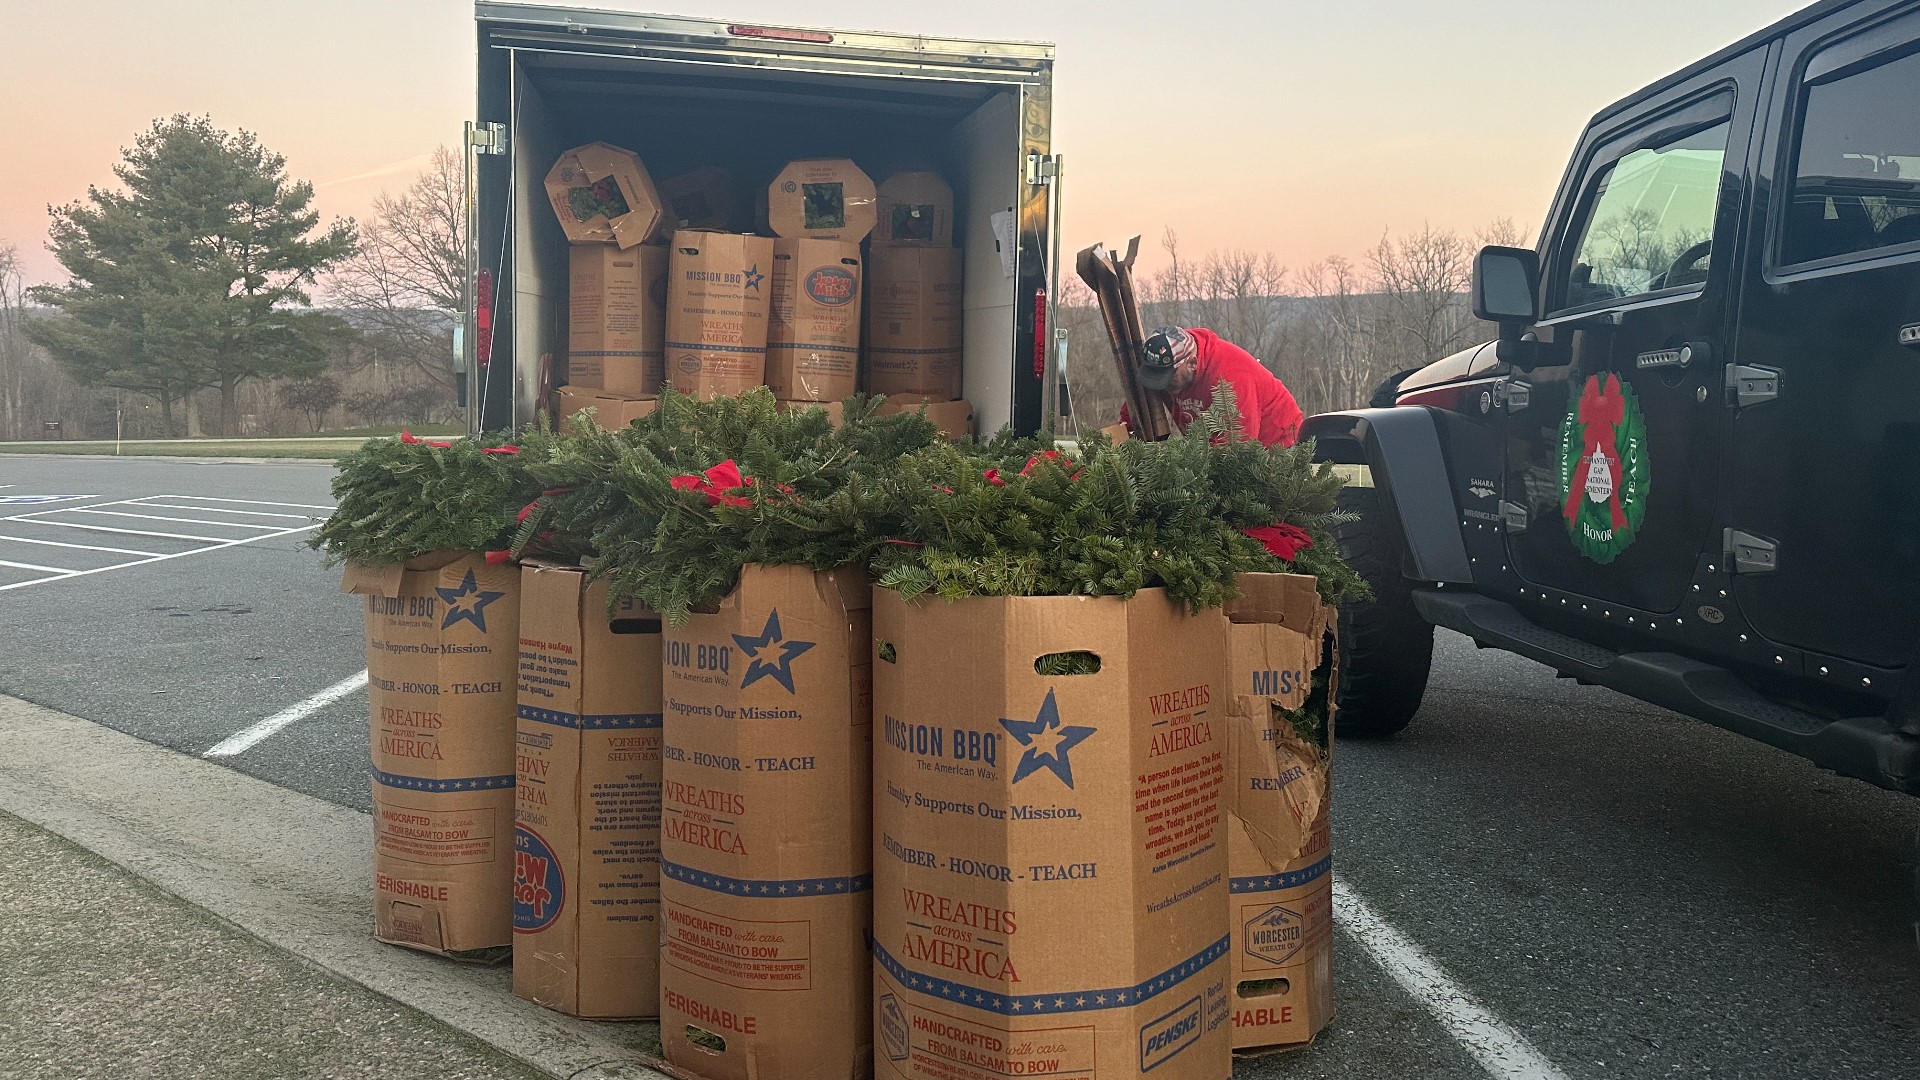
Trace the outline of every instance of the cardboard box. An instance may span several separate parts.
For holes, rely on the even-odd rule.
[[[603,428],[617,430],[624,428],[641,418],[652,414],[659,406],[658,398],[636,399],[594,389],[567,385],[554,390],[556,410],[560,423],[564,424],[574,416],[588,409],[592,409],[594,422]]]
[[[519,645],[513,905],[513,993],[570,1015],[597,1018],[649,1017],[658,1015],[662,637],[659,616],[626,600],[610,614],[605,582],[587,583],[585,569],[530,562],[523,567]]]
[[[740,198],[732,176],[723,168],[709,166],[678,175],[659,184],[659,189],[669,206],[669,224],[672,229],[703,229],[727,231],[740,227]]]
[[[973,406],[967,401],[930,401],[924,398],[897,397],[888,399],[876,411],[876,416],[900,412],[920,412],[950,439],[963,439],[973,434]]]
[[[866,270],[869,295],[866,342],[868,390],[878,394],[920,397],[939,401],[956,400],[962,397],[962,256],[957,248],[873,247]]]
[[[872,232],[877,220],[877,191],[871,178],[848,158],[799,160],[788,163],[767,188],[769,227],[778,237],[861,242]]]
[[[1228,854],[1231,893],[1233,1044],[1236,1049],[1307,1043],[1333,1018],[1331,955],[1333,935],[1329,840],[1332,703],[1337,676],[1334,650],[1327,647],[1335,610],[1322,604],[1311,575],[1249,574],[1238,578],[1244,596],[1226,606],[1231,691],[1226,700],[1229,769]],[[1287,714],[1310,704],[1326,720],[1325,730],[1302,732]]]
[[[944,179],[933,171],[913,170],[894,173],[879,185],[877,222],[874,237],[874,245],[952,247],[954,192]]]
[[[800,566],[747,566],[738,587],[710,614],[694,614],[684,626],[666,630],[663,851],[662,1036],[668,1061],[707,1080],[865,1077],[871,1071],[870,978],[865,939],[871,915],[870,818],[871,787],[870,592],[865,575],[853,569],[819,574]]]
[[[582,245],[570,248],[568,382],[572,385],[600,389],[628,397],[657,397],[664,382],[664,354],[668,253],[665,246],[647,245],[624,249],[604,244]]]
[[[767,280],[773,269],[773,241],[767,238],[692,230],[675,232],[670,256],[667,323],[668,377],[676,391],[704,398],[735,394],[764,384],[771,288]]]
[[[1191,615],[1156,588],[1133,597],[993,597],[911,604],[876,588],[875,753],[875,1061],[881,1079],[980,1080],[1042,1075],[1090,1080],[1222,1080],[1230,1075],[1226,853],[1223,812],[1225,760],[1220,612]],[[1094,674],[1039,675],[1042,660],[1065,652],[1098,657]]]
[[[664,221],[663,201],[640,159],[631,151],[597,141],[563,153],[546,176],[545,185],[553,209],[570,243],[611,243],[626,249],[655,239]]]
[[[519,606],[519,568],[492,565],[474,553],[442,552],[392,566],[347,565],[341,589],[364,597],[373,782],[375,937],[381,941],[463,958],[501,959],[512,940],[511,916],[514,712]]]
[[[782,401],[840,401],[857,391],[861,324],[862,257],[859,244],[834,241],[782,238],[774,240],[766,376],[766,383]]]

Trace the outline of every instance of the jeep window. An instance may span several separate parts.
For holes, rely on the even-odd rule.
[[[1804,94],[1804,117],[1791,199],[1786,215],[1782,263],[1792,264],[1920,241],[1920,108],[1920,52],[1809,87]]]
[[[1700,285],[1705,281],[1730,123],[1723,121],[1652,145],[1637,148],[1599,170],[1585,199],[1586,212],[1556,310],[1630,297],[1658,290]]]

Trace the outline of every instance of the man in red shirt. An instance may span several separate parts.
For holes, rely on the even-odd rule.
[[[1291,393],[1278,378],[1249,353],[1206,329],[1164,326],[1148,337],[1137,375],[1142,388],[1159,394],[1168,404],[1175,425],[1182,432],[1213,403],[1215,388],[1223,383],[1232,385],[1245,438],[1273,447],[1289,447],[1296,441],[1303,415]],[[1131,426],[1131,420],[1123,407],[1121,420]]]

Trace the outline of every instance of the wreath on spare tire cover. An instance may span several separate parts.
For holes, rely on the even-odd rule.
[[[1635,540],[1644,520],[1650,477],[1645,421],[1633,389],[1616,374],[1610,372],[1590,376],[1571,403],[1560,429],[1559,489],[1562,500],[1562,515],[1575,549],[1596,563],[1609,564]]]

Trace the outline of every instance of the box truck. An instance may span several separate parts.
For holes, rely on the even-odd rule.
[[[542,185],[549,168],[569,148],[600,141],[634,150],[659,181],[694,173],[730,176],[745,209],[735,228],[753,229],[752,202],[788,160],[850,157],[878,181],[898,170],[934,170],[955,189],[953,240],[963,253],[964,396],[974,407],[977,431],[1051,429],[1063,339],[1048,332],[1047,315],[1058,298],[1059,164],[1051,145],[1052,45],[735,23],[710,19],[509,3],[477,3],[477,110],[466,135],[468,295],[457,360],[474,430],[495,430],[532,422],[566,372],[569,248]]]

